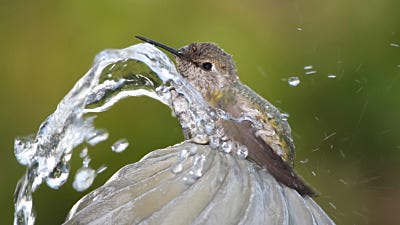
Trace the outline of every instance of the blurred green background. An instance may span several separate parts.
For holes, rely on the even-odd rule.
[[[400,119],[400,12],[400,0],[343,0],[331,1],[309,0],[271,1],[267,0],[193,1],[130,0],[98,1],[64,0],[58,1],[8,1],[0,0],[0,67],[2,72],[0,86],[0,182],[0,224],[11,224],[13,216],[13,192],[18,179],[23,175],[25,168],[17,163],[13,154],[14,137],[35,133],[43,120],[55,110],[58,103],[89,68],[95,55],[104,48],[120,48],[139,43],[133,35],[142,35],[178,48],[194,41],[214,41],[234,56],[241,80],[290,115],[290,120],[297,148],[296,167],[299,173],[322,193],[316,200],[338,224],[400,224]],[[106,128],[110,133],[109,140],[89,149],[94,169],[105,163],[110,168],[96,179],[94,187],[102,184],[121,166],[136,161],[151,150],[168,146],[183,140],[177,121],[172,117],[168,108],[152,99],[144,97],[126,99],[96,119],[96,126]],[[53,190],[43,185],[34,195],[34,203],[38,215],[37,224],[61,224],[70,208],[83,194],[72,190],[71,180],[59,190]],[[130,140],[130,148],[120,155],[110,151],[110,145],[122,136]],[[302,80],[298,87],[289,86],[286,79],[296,75]],[[74,170],[82,164],[76,153],[71,164]],[[305,75],[304,68],[311,64],[317,74]],[[327,78],[329,74],[337,75],[335,79]]]

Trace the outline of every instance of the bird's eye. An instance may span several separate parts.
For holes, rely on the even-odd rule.
[[[202,68],[207,71],[210,71],[212,67],[212,64],[210,62],[206,62],[202,64]]]

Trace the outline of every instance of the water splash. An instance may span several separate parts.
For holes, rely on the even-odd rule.
[[[14,218],[14,224],[34,224],[36,216],[33,207],[33,192],[45,181],[50,188],[58,189],[65,183],[69,176],[71,156],[75,147],[83,143],[93,146],[107,139],[109,135],[105,129],[98,129],[93,126],[94,114],[106,111],[121,99],[133,96],[147,96],[157,100],[170,107],[180,123],[186,139],[203,144],[208,143],[215,148],[243,159],[247,157],[248,150],[234,141],[226,138],[220,120],[227,120],[242,121],[251,119],[250,115],[245,114],[237,118],[231,117],[227,112],[210,107],[202,97],[176,70],[175,66],[163,52],[148,44],[138,44],[127,48],[118,50],[104,50],[97,55],[91,68],[76,84],[58,105],[56,111],[52,114],[42,123],[36,136],[32,136],[16,139],[14,149],[17,160],[23,165],[27,166],[26,173],[18,182],[14,196],[15,211]],[[171,172],[178,174],[182,169],[182,161],[193,160],[192,174],[182,177],[183,182],[192,183],[198,178],[202,176],[205,163],[205,156],[196,154],[195,148],[180,152],[177,158],[177,164],[171,166]],[[102,172],[105,166],[96,170],[89,167],[90,159],[87,149],[83,149],[80,154],[83,159],[83,165],[76,174],[73,184],[74,188],[79,191],[86,190],[93,182],[98,173]],[[122,151],[129,145],[124,141],[115,144],[115,151]],[[271,117],[281,117],[280,112],[271,110]],[[255,127],[260,126],[257,122],[251,121]]]
[[[72,153],[75,147],[85,142],[93,146],[108,138],[108,131],[101,129],[96,129],[93,125],[94,116],[87,116],[85,114],[103,112],[121,99],[131,96],[149,96],[168,105],[168,92],[157,92],[159,87],[168,81],[179,83],[180,90],[189,89],[181,79],[173,64],[164,53],[148,44],[139,44],[120,50],[105,50],[97,55],[92,67],[76,84],[58,105],[56,111],[42,123],[36,136],[16,139],[14,149],[17,160],[23,165],[27,166],[26,173],[18,182],[14,197],[15,209],[14,224],[34,224],[35,216],[33,208],[32,193],[45,181],[49,187],[57,189],[64,184],[69,175],[69,166]],[[90,173],[76,173],[84,185],[89,184],[92,176],[85,175],[96,174],[92,169]],[[85,156],[87,166],[90,160]],[[194,91],[188,91],[186,95],[190,95]],[[201,97],[197,101],[202,101]]]
[[[291,77],[288,79],[288,83],[289,85],[294,87],[299,85],[300,84],[300,80],[299,77]]]
[[[129,142],[126,139],[122,138],[124,139],[120,139],[114,143],[111,147],[112,151],[119,153],[125,151],[128,146],[129,146]]]

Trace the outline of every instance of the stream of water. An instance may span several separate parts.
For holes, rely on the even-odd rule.
[[[179,115],[181,111],[185,111],[190,104],[183,104],[178,102],[196,102],[195,106],[201,109],[206,109],[207,103],[202,100],[201,96],[188,85],[177,72],[174,65],[165,54],[149,44],[138,44],[127,48],[118,50],[104,50],[97,55],[91,68],[76,84],[58,105],[56,110],[42,123],[36,135],[16,139],[14,149],[16,157],[19,163],[26,166],[26,172],[18,182],[14,195],[15,209],[14,224],[34,224],[36,216],[33,205],[33,194],[38,187],[45,182],[49,187],[57,189],[65,183],[69,176],[70,166],[70,160],[76,146],[84,142],[94,145],[108,138],[108,132],[102,129],[96,129],[93,125],[95,114],[107,110],[114,104],[124,98],[132,96],[148,96],[161,102],[173,108],[170,89],[174,88],[175,98],[176,114]],[[96,172],[88,166],[89,159],[86,154],[81,152],[81,156],[87,161],[83,168],[79,169],[75,178],[74,187],[81,191],[87,188],[94,179]],[[201,135],[195,123],[187,126],[194,126],[195,130]],[[120,146],[115,146],[118,151],[122,150]],[[197,113],[193,110],[191,117]],[[196,121],[189,118],[185,120]]]

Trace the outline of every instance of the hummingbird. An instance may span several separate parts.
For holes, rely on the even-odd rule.
[[[241,121],[229,120],[222,121],[222,125],[226,136],[231,139],[247,147],[248,151],[248,159],[254,162],[260,166],[267,169],[272,176],[279,182],[287,186],[296,190],[300,195],[316,196],[317,194],[312,187],[305,183],[301,177],[297,175],[294,169],[294,150],[295,148],[291,134],[291,130],[287,120],[287,116],[283,114],[272,104],[240,81],[237,72],[236,67],[231,55],[227,53],[216,44],[209,42],[198,42],[192,43],[179,49],[176,49],[150,39],[140,36],[135,36],[140,40],[154,45],[172,53],[175,59],[178,72],[195,88],[200,92],[203,97],[212,107],[220,109],[228,113],[234,117],[240,117],[244,115],[250,119]]]

